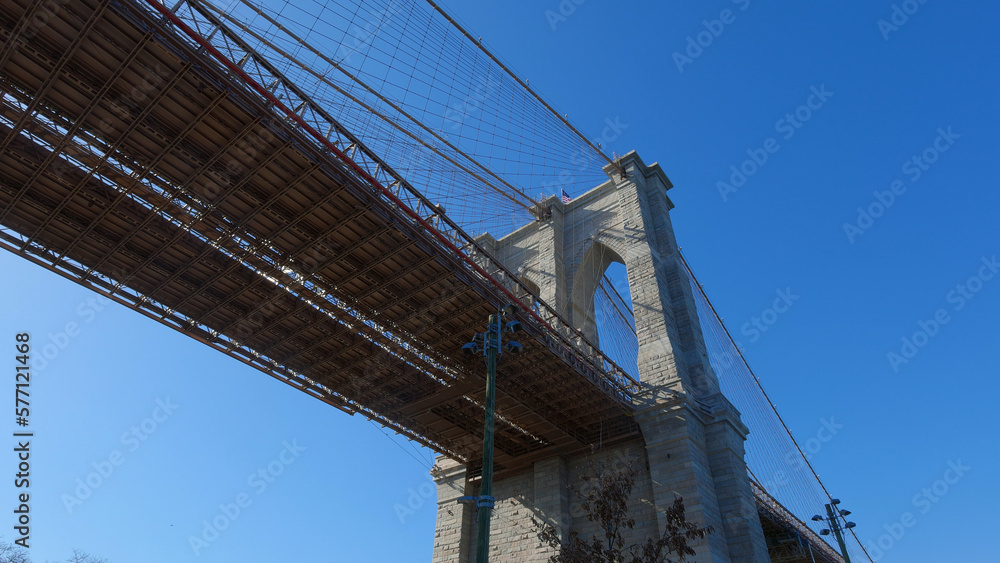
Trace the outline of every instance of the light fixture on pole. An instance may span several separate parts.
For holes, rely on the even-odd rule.
[[[830,499],[831,502],[825,505],[827,516],[814,515],[811,520],[819,522],[825,521],[829,524],[829,528],[820,529],[820,535],[826,536],[833,533],[837,539],[841,553],[845,563],[851,563],[850,559],[843,536],[842,530],[854,528],[857,525],[853,522],[848,522],[845,517],[852,513],[848,510],[842,510],[835,507],[842,502],[838,499]]]
[[[495,502],[492,492],[496,373],[496,368],[503,351],[514,354],[520,354],[525,347],[518,342],[511,340],[502,345],[502,332],[514,333],[522,329],[521,323],[512,318],[516,308],[509,304],[495,314],[489,316],[486,333],[477,333],[470,342],[462,346],[462,352],[467,355],[475,355],[482,349],[487,369],[482,471],[479,495],[460,497],[458,502],[473,502],[478,510],[477,563],[488,563],[489,547],[490,519]],[[505,324],[503,319],[509,319]]]

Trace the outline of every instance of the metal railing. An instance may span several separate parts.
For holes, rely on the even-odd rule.
[[[472,237],[383,160],[339,123],[301,87],[290,80],[199,0],[181,0],[169,8],[157,0],[144,0],[145,6],[157,16],[166,18],[186,36],[185,41],[215,58],[237,82],[254,95],[262,97],[273,111],[272,119],[297,125],[306,141],[321,151],[332,154],[346,166],[347,171],[374,189],[374,195],[398,210],[403,219],[415,227],[426,231],[461,262],[474,279],[478,276],[481,285],[499,304],[510,303],[520,306],[529,319],[533,320],[544,344],[610,396],[626,406],[631,406],[634,393],[639,390],[640,384],[591,342],[565,318],[531,291],[519,278],[489,253]],[[529,304],[521,301],[530,295]]]
[[[801,536],[818,552],[828,561],[842,563],[844,558],[831,546],[819,536],[804,522],[791,513],[773,497],[751,476],[750,483],[759,508],[765,511],[776,523],[781,524],[795,531]]]

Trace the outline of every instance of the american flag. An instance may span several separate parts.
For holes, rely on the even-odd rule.
[[[565,204],[567,204],[571,202],[571,200],[570,196],[566,193],[564,189],[561,189],[561,201]]]

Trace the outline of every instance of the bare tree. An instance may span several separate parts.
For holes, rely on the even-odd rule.
[[[684,504],[681,498],[677,497],[672,505],[665,510],[667,525],[662,536],[627,546],[624,539],[625,529],[634,529],[635,521],[629,514],[628,504],[638,473],[631,462],[622,467],[612,468],[597,466],[594,476],[586,476],[581,479],[591,486],[575,491],[589,520],[598,523],[603,531],[604,538],[596,536],[588,540],[581,538],[577,532],[571,532],[566,542],[562,543],[554,526],[532,519],[538,531],[538,536],[542,543],[558,550],[558,554],[550,557],[549,563],[671,563],[683,561],[689,555],[696,554],[688,542],[706,537],[712,530],[711,526],[702,528],[686,520]],[[670,554],[676,555],[677,559],[667,559]]]
[[[96,557],[74,548],[73,555],[66,563],[110,563],[108,559]]]
[[[5,542],[0,542],[0,563],[32,563],[27,550],[19,546]],[[65,563],[110,563],[108,559],[94,557],[82,551],[75,549],[71,558],[67,559]]]
[[[22,547],[13,544],[2,542],[0,545],[0,563],[31,563],[27,550]]]

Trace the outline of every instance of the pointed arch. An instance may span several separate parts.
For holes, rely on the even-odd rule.
[[[579,264],[573,277],[570,304],[570,320],[574,327],[582,331],[586,337],[600,347],[597,326],[597,319],[595,313],[595,294],[599,284],[609,266],[613,263],[626,264],[623,258],[613,249],[596,238],[592,238],[587,242],[583,252],[583,257]]]

